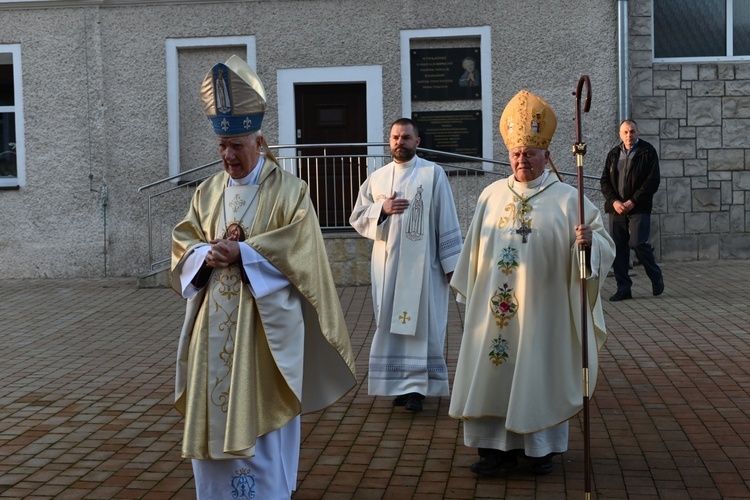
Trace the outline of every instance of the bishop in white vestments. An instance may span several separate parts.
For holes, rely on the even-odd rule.
[[[371,279],[375,315],[377,326],[370,351],[368,391],[370,395],[395,396],[394,404],[404,406],[411,411],[421,411],[424,396],[449,396],[448,372],[443,353],[447,320],[450,278],[461,250],[462,238],[453,197],[447,176],[441,167],[416,156],[416,149],[419,143],[418,128],[411,119],[401,118],[392,125],[389,140],[394,161],[373,172],[362,185],[349,223],[363,236],[373,240]]]
[[[556,127],[556,117],[546,102],[524,90],[509,102],[498,125],[509,152],[513,174],[488,186],[481,194],[451,284],[466,307],[464,330],[448,414],[463,421],[465,445],[479,449],[480,461],[472,465],[472,471],[481,475],[494,475],[517,464],[518,457],[530,458],[535,474],[548,474],[553,468],[552,456],[568,450],[568,420],[583,408],[579,245],[585,246],[588,264],[586,282],[588,294],[589,362],[593,390],[596,383],[597,355],[606,338],[600,291],[614,257],[614,242],[605,230],[599,210],[585,197],[585,223],[578,222],[578,196],[576,188],[564,183],[546,168],[549,161],[548,146]]]

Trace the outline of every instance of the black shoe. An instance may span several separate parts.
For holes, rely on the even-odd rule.
[[[407,397],[405,404],[405,408],[410,411],[416,412],[420,412],[423,410],[422,403],[425,397],[418,393],[409,393]]]
[[[532,469],[535,475],[546,475],[552,472],[553,466],[551,454],[545,457],[534,459],[532,459]]]
[[[494,476],[501,472],[502,470],[514,467],[517,463],[516,453],[513,451],[505,452],[497,450],[494,450],[493,457],[486,456],[479,461],[471,465],[471,471],[476,474],[486,476]]]
[[[625,300],[630,299],[632,299],[632,295],[630,291],[618,291],[608,299],[610,300],[608,301],[613,301],[613,302]]]
[[[393,400],[393,406],[405,406],[408,399],[410,395],[409,394],[406,394],[398,396]]]
[[[657,296],[662,294],[665,288],[664,282],[663,278],[659,278],[658,282],[652,284],[652,291],[654,296]]]

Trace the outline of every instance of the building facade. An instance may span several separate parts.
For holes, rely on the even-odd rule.
[[[530,2],[438,0],[370,1],[346,0],[192,1],[154,0],[0,0],[0,212],[0,258],[3,278],[139,276],[150,271],[149,200],[140,187],[218,159],[214,136],[200,109],[199,88],[210,66],[237,53],[255,68],[266,88],[269,106],[262,129],[269,143],[288,146],[278,151],[294,154],[295,145],[335,142],[376,144],[386,141],[390,122],[402,116],[437,118],[468,116],[477,157],[507,159],[496,125],[505,103],[523,87],[545,98],[558,114],[558,129],[550,149],[559,170],[576,171],[571,147],[575,141],[576,83],[587,74],[592,84],[591,110],[582,116],[586,175],[599,176],[608,150],[618,143],[617,126],[626,113],[638,121],[644,138],[655,144],[661,156],[663,180],[656,201],[654,241],[660,260],[747,258],[750,227],[745,192],[750,186],[745,157],[750,153],[750,65],[740,56],[658,59],[654,54],[655,15],[672,15],[658,10],[660,0],[601,1],[595,0]],[[465,65],[469,57],[477,75],[472,95],[430,93],[442,85],[439,71]],[[344,251],[354,238],[347,230],[326,233],[331,252]],[[368,146],[365,154],[384,155],[383,147]],[[171,208],[184,214],[189,196]],[[343,267],[336,281],[352,283]],[[463,88],[467,78],[456,73],[454,83]],[[725,7],[735,0],[714,0]]]
[[[750,192],[750,18],[750,4],[736,0],[704,0],[693,2],[670,2],[665,0],[629,1],[629,57],[631,115],[637,120],[643,137],[654,144],[660,156],[662,183],[656,200],[654,225],[658,232],[656,239],[661,259],[669,261],[733,259],[750,257]]]

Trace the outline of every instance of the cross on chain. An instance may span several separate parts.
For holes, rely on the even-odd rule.
[[[411,319],[411,317],[407,316],[407,311],[404,311],[402,315],[398,317],[401,321],[402,319],[402,324],[406,325],[406,321],[410,321]]]
[[[521,222],[521,226],[515,230],[516,235],[517,234],[521,234],[522,236],[522,243],[527,243],[527,235],[529,235],[532,231],[532,229],[527,225],[528,221],[522,218]]]

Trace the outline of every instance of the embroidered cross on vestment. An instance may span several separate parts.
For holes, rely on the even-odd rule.
[[[520,223],[520,227],[514,230],[515,234],[520,234],[522,237],[522,243],[528,243],[528,239],[527,237],[532,231],[530,224],[531,220],[530,215],[533,209],[533,208],[528,202],[533,198],[540,194],[558,181],[555,181],[549,184],[530,196],[524,196],[516,192],[511,185],[509,179],[508,183],[508,187],[514,195],[514,201],[521,203],[517,213],[517,219]]]

